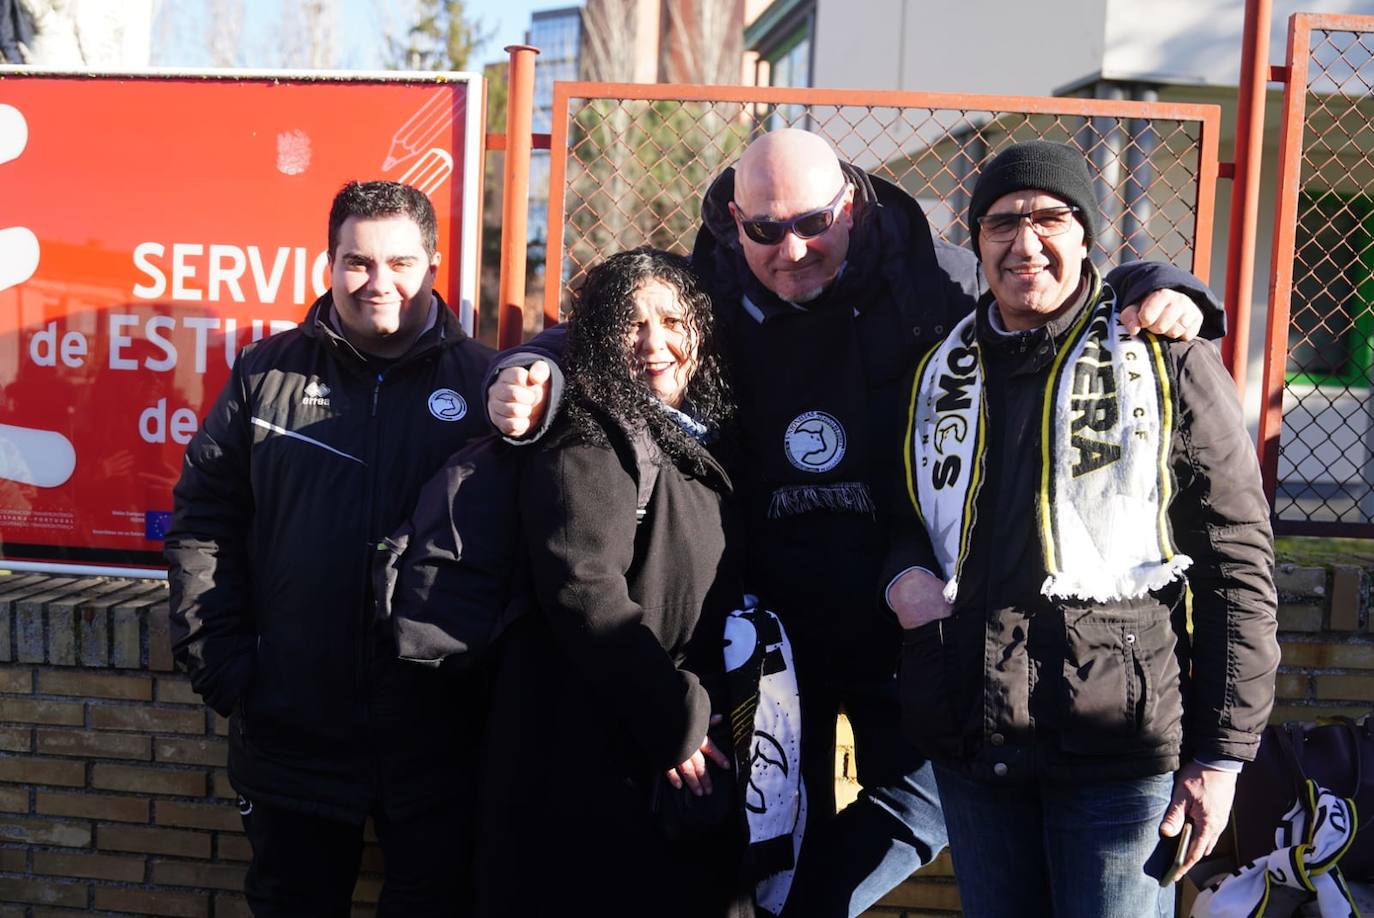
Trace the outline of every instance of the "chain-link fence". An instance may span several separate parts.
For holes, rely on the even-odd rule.
[[[1374,18],[1298,16],[1293,19],[1283,145],[1279,167],[1280,206],[1276,226],[1274,299],[1269,334],[1270,357],[1266,369],[1269,410],[1262,434],[1266,473],[1278,529],[1291,533],[1374,536],[1374,414],[1370,400],[1374,281]],[[1278,429],[1277,451],[1271,432]],[[1281,409],[1281,425],[1273,415]]]
[[[1168,261],[1207,275],[1216,164],[1217,109],[1210,106],[1071,99],[1042,99],[932,94],[588,84],[555,85],[546,316],[555,317],[588,266],[616,250],[646,244],[688,253],[698,232],[701,197],[711,182],[757,134],[785,126],[805,127],[829,139],[844,158],[903,187],[923,205],[934,230],[957,244],[967,243],[966,209],[979,165],[1008,144],[1040,137],[1075,144],[1091,158],[1104,226],[1095,254],[1105,265],[1140,257]]]

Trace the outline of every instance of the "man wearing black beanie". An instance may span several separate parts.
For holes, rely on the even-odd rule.
[[[964,915],[1132,918],[1173,914],[1172,879],[1211,850],[1227,821],[1238,771],[1254,756],[1272,705],[1278,651],[1269,511],[1234,387],[1212,343],[1129,335],[1115,291],[1088,259],[1099,212],[1085,158],[1073,147],[1035,140],[1006,148],[981,170],[968,218],[989,292],[918,365],[907,398],[905,554],[894,607],[904,628],[900,695],[906,736],[934,762]],[[1191,633],[1184,594],[1192,588]]]
[[[1039,140],[1034,140],[1013,145],[1002,152],[980,171],[969,206],[968,223],[973,252],[981,258],[978,228],[980,219],[994,202],[1006,194],[1024,189],[1036,189],[1051,194],[1076,209],[1073,215],[1084,228],[1085,244],[1090,246],[1097,237],[1096,225],[1098,210],[1092,182],[1083,155],[1074,148],[1062,144]]]

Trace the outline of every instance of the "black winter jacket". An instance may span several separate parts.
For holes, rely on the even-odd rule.
[[[1173,584],[1144,597],[1105,604],[1048,599],[1039,592],[1047,574],[1035,521],[1042,399],[1051,364],[1081,306],[1027,336],[998,336],[988,325],[989,296],[979,305],[978,332],[986,368],[988,453],[974,531],[952,616],[905,632],[901,671],[903,719],[906,735],[931,757],[986,779],[1109,780],[1175,771],[1182,757],[1252,759],[1270,711],[1278,656],[1271,528],[1255,454],[1244,425],[1233,382],[1210,341],[1171,342],[1176,419],[1171,455],[1176,488],[1168,513],[1177,550],[1194,560],[1186,575],[1192,590],[1192,633],[1188,633],[1183,585]],[[904,562],[941,572],[924,531],[910,519]]]
[[[450,723],[438,674],[395,662],[385,630],[373,621],[368,572],[375,545],[405,518],[422,483],[469,439],[484,432],[479,388],[491,351],[465,335],[452,312],[440,301],[437,321],[401,359],[377,371],[327,321],[333,303],[328,293],[313,305],[301,326],[244,348],[221,395],[192,441],[176,488],[174,519],[166,540],[175,654],[210,707],[230,717],[230,781],[245,796],[361,822],[379,775],[378,757],[404,768],[443,748],[442,730],[415,730],[416,723]],[[414,779],[392,803],[397,806],[424,805],[427,783]]]
[[[732,468],[747,527],[749,589],[769,608],[784,614],[790,637],[829,657],[827,668],[867,679],[893,671],[899,639],[894,619],[878,602],[878,578],[887,543],[887,509],[897,496],[883,461],[900,447],[901,384],[922,351],[966,315],[981,287],[981,274],[970,252],[933,239],[922,208],[900,188],[844,163],[844,171],[856,190],[847,261],[842,275],[806,309],[853,309],[855,340],[860,357],[868,443],[860,446],[872,465],[863,476],[878,512],[874,515],[817,511],[771,519],[768,510],[775,483],[766,479],[767,452],[781,450],[784,444],[750,438],[754,408],[772,399],[771,386],[787,387],[789,379],[759,380],[744,369],[765,356],[759,326],[796,310],[760,284],[746,264],[728,204],[734,197],[734,170],[727,168],[706,193],[692,261],[715,298],[719,340],[732,366],[744,447]],[[742,307],[745,295],[763,314],[761,322]]]
[[[643,521],[637,524],[638,486],[658,454],[649,438],[621,432],[607,423],[609,446],[592,445],[563,422],[531,450],[522,452],[518,502],[533,591],[533,608],[508,629],[495,654],[491,712],[484,750],[479,861],[479,915],[522,915],[567,912],[607,915],[725,915],[733,896],[740,852],[731,848],[729,825],[720,838],[675,847],[659,831],[649,806],[652,790],[666,769],[687,760],[705,738],[713,706],[705,682],[723,670],[723,618],[739,602],[740,588],[727,551],[729,481],[712,460],[701,477],[671,463],[660,466]],[[532,865],[538,865],[540,883],[528,885]]]

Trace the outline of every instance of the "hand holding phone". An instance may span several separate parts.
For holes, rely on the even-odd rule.
[[[1161,887],[1167,887],[1178,881],[1183,874],[1183,866],[1186,861],[1193,833],[1193,823],[1185,822],[1178,836],[1178,844],[1176,852],[1170,867],[1159,881]]]

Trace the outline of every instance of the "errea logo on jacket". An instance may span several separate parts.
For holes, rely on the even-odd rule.
[[[301,400],[301,405],[324,407],[330,407],[329,395],[331,390],[328,386],[312,378],[304,388],[304,394]]]

